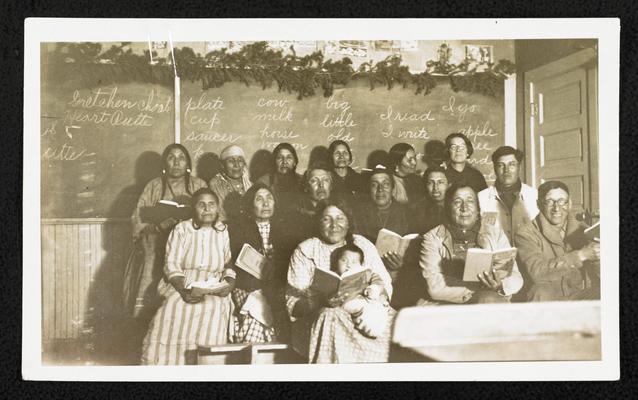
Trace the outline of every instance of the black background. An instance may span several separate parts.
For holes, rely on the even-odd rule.
[[[637,40],[637,3],[628,1],[554,1],[540,0],[514,1],[466,1],[456,0],[429,2],[387,1],[370,0],[359,3],[352,1],[285,2],[263,1],[185,1],[177,2],[141,1],[114,2],[89,0],[79,1],[4,1],[0,4],[1,61],[0,103],[2,107],[2,188],[0,192],[3,226],[0,232],[2,277],[0,295],[2,318],[0,365],[2,372],[2,392],[5,398],[92,398],[96,397],[127,398],[284,398],[318,397],[382,399],[404,397],[479,399],[528,398],[634,398],[636,385],[635,368],[636,353],[635,316],[637,308],[634,249],[636,240],[636,213],[633,207],[638,199],[636,169],[638,165],[634,132],[638,129],[635,110]],[[243,383],[72,383],[26,382],[21,380],[22,244],[28,245],[29,237],[22,237],[22,126],[24,21],[25,17],[87,17],[136,18],[323,17],[446,18],[601,17],[621,17],[620,116],[620,209],[620,280],[621,382],[479,383],[296,383],[292,384],[276,383],[265,384]]]

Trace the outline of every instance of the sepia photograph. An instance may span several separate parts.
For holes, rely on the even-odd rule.
[[[242,380],[393,380],[618,379],[618,93],[619,21],[614,19],[521,20],[393,20],[244,20],[102,20],[36,18],[25,21],[25,172],[40,178],[24,184],[24,227],[37,242],[24,245],[24,274],[38,279],[24,280],[23,376],[27,379],[98,380],[220,380],[231,375],[231,366],[241,366]]]

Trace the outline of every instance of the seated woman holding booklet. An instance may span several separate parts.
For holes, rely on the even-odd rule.
[[[510,249],[510,244],[504,232],[497,226],[481,221],[479,205],[475,191],[464,181],[460,181],[450,186],[446,193],[444,206],[447,221],[426,233],[423,237],[419,266],[426,281],[428,293],[434,301],[446,303],[480,303],[509,302],[512,295],[518,292],[523,285],[523,279],[515,261],[515,249]],[[488,261],[485,267],[473,264],[471,260],[465,261],[473,253],[488,254]],[[493,261],[489,256],[490,251],[506,250],[504,259]],[[472,252],[472,248],[480,248],[488,251]]]
[[[391,320],[394,313],[388,306],[387,297],[392,295],[391,279],[373,244],[362,236],[352,234],[350,211],[344,201],[321,201],[318,206],[315,220],[317,236],[308,239],[299,244],[292,255],[288,271],[288,284],[286,292],[287,307],[291,321],[292,345],[295,351],[307,357],[309,362],[318,363],[386,362],[388,358]],[[361,249],[364,255],[363,266],[375,273],[381,278],[386,295],[382,295],[380,300],[367,301],[359,314],[353,316],[342,306],[346,299],[340,296],[328,298],[315,288],[315,275],[319,276],[318,270],[326,271],[330,270],[332,252],[348,243],[353,243]],[[385,324],[385,329],[381,329],[378,336],[372,335],[373,327],[377,327],[380,321]]]
[[[278,341],[287,341],[289,334],[289,324],[286,313],[284,295],[287,265],[296,242],[291,239],[293,228],[279,219],[279,198],[275,196],[274,190],[266,184],[256,183],[246,193],[242,199],[242,216],[229,224],[230,243],[233,263],[237,276],[235,288],[231,295],[235,307],[234,316],[234,332],[230,340],[235,343],[254,343]],[[246,271],[246,267],[254,273]]]
[[[231,258],[229,237],[225,224],[219,220],[219,202],[217,197],[209,188],[202,188],[193,194],[194,218],[177,224],[169,236],[166,248],[166,260],[164,268],[164,278],[158,286],[158,291],[164,301],[152,320],[144,340],[142,364],[151,365],[171,365],[191,363],[187,357],[191,355],[195,357],[197,346],[213,346],[227,343],[232,309],[232,302],[229,295],[234,286],[235,272],[228,266]],[[199,289],[208,286],[217,288],[209,294],[195,295],[195,283]]]

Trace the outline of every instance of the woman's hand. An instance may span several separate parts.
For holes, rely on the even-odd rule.
[[[190,289],[185,289],[185,288],[178,291],[184,302],[191,304],[199,303],[199,302],[203,301],[204,297],[205,296],[193,296]]]
[[[180,221],[172,217],[169,217],[160,223],[159,226],[160,229],[165,231],[169,230]]]
[[[502,279],[504,278],[500,272],[493,268],[491,271],[486,270],[478,274],[477,276],[479,280],[483,285],[489,289],[497,292],[502,289]]]
[[[220,297],[225,297],[229,295],[235,287],[235,279],[233,278],[224,278],[224,279],[228,285],[225,288],[218,292],[213,295]]]
[[[366,303],[360,315],[354,318],[355,329],[356,329],[364,335],[373,338],[381,336],[387,326],[388,318],[388,309],[381,302],[375,301],[371,301]]]
[[[331,298],[327,299],[324,299],[325,305],[328,307],[333,308],[342,306],[346,299],[346,295],[345,294],[340,296],[335,296]]]
[[[298,318],[312,313],[321,307],[324,302],[316,296],[308,296],[306,297],[301,297],[296,303],[293,310],[293,316]]]

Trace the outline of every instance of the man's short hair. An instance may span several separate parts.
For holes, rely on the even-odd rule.
[[[390,170],[383,165],[377,165],[369,174],[367,184],[368,182],[368,187],[369,189],[372,182],[372,178],[374,175],[381,174],[386,174],[390,179],[393,189],[395,186],[394,175],[391,170]]]
[[[501,146],[495,150],[492,155],[492,160],[493,164],[497,163],[499,158],[508,155],[514,155],[516,159],[520,164],[524,158],[524,153],[521,151],[510,146]]]
[[[423,175],[423,182],[426,183],[429,178],[429,175],[436,172],[441,173],[445,175],[447,180],[446,170],[442,167],[437,165],[427,168]]]
[[[560,181],[555,180],[551,180],[543,183],[538,187],[538,200],[543,201],[548,192],[554,189],[560,189],[564,190],[569,197],[570,193],[566,184]]]

